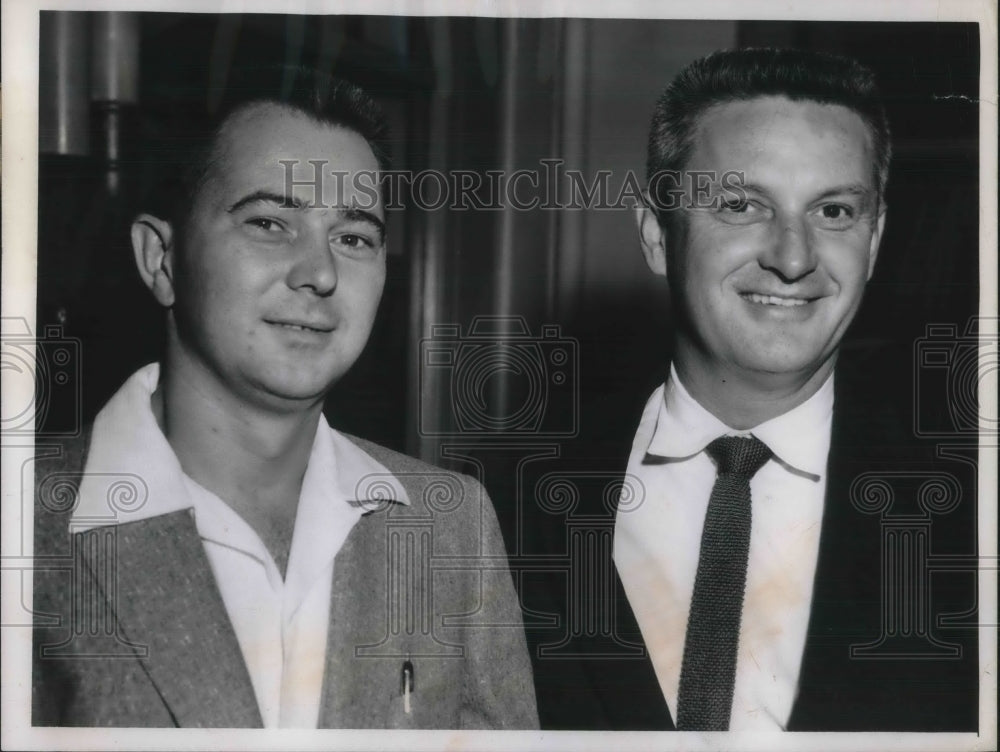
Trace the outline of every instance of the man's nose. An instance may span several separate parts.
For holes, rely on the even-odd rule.
[[[319,296],[329,296],[336,288],[338,278],[335,257],[331,249],[329,240],[326,233],[305,233],[297,239],[295,260],[288,273],[287,284],[293,290],[306,289]]]
[[[807,222],[800,218],[786,217],[775,223],[772,237],[765,252],[761,254],[759,262],[762,267],[774,273],[788,284],[806,276],[815,269],[817,263],[810,231]]]

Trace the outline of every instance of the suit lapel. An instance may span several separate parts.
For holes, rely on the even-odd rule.
[[[83,558],[100,584],[104,571],[117,573],[116,582],[103,585],[122,634],[130,643],[149,648],[140,662],[179,727],[260,727],[262,723],[250,678],[190,510],[184,510],[138,522],[119,525],[116,529],[114,548],[82,544]],[[80,534],[91,537],[101,530]]]
[[[385,527],[381,520],[384,511],[377,511],[363,517],[355,525],[335,559],[330,604],[330,612],[318,728],[360,728],[380,725],[385,698],[366,697],[365,690],[373,689],[359,674],[359,665],[354,653],[356,647],[366,641],[358,635],[371,636],[385,630],[388,622],[383,583],[386,556],[384,538]]]
[[[563,646],[535,658],[539,709],[543,727],[584,730],[672,730],[674,726],[651,661],[613,559],[613,546],[581,546],[596,557],[571,555],[573,573],[549,580],[546,605],[542,610],[559,612],[565,633]],[[569,478],[579,471],[585,474],[594,467],[609,468],[616,477],[624,477],[628,455],[628,445],[609,442],[598,450],[596,459],[588,456],[568,459],[565,466]],[[577,533],[600,538],[608,524],[613,524],[616,511],[605,506],[604,486],[596,483],[581,499],[580,506],[574,513],[595,527]],[[580,620],[580,612],[592,615],[594,627],[571,633],[573,623]],[[546,630],[534,638],[550,644],[552,638]],[[552,531],[551,540],[558,540],[558,531]]]
[[[855,730],[859,728],[855,712],[861,687],[851,679],[860,667],[858,661],[851,658],[851,645],[867,642],[871,637],[871,627],[879,625],[879,526],[859,517],[850,505],[850,480],[863,472],[842,442],[844,432],[835,430],[831,450],[822,527],[808,631],[799,678],[799,690],[788,725],[788,730]]]
[[[614,581],[614,622],[616,626],[616,636],[642,648],[643,656],[627,655],[618,658],[584,661],[589,681],[600,701],[606,720],[605,728],[637,730],[675,730],[672,719],[635,617],[614,564],[609,562]]]
[[[859,688],[852,679],[860,663],[850,657],[851,644],[867,642],[872,626],[879,624],[880,530],[877,519],[861,515],[851,506],[850,482],[878,461],[872,458],[872,449],[880,443],[870,405],[859,401],[843,369],[838,369],[835,403],[821,533],[808,630],[800,673],[798,694],[788,724],[788,730],[849,730],[858,728],[856,708]]]

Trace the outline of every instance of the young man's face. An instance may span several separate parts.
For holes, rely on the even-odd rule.
[[[359,171],[377,172],[377,160],[365,140],[353,131],[317,122],[302,113],[274,105],[259,105],[236,115],[224,129],[215,161],[192,209],[174,265],[174,314],[184,361],[207,370],[239,398],[275,404],[318,401],[358,358],[369,336],[385,280],[384,212],[377,194],[355,190],[350,177]],[[346,179],[335,180],[330,171],[348,173]],[[326,161],[316,169],[316,183],[311,160]]]
[[[836,350],[862,299],[865,284],[872,274],[882,227],[873,168],[874,158],[869,130],[857,114],[843,106],[791,101],[782,97],[764,97],[714,106],[701,117],[687,168],[723,174],[734,170],[742,173],[746,201],[724,199],[714,208],[686,208],[669,237],[663,232],[666,271],[676,308],[686,323],[679,329],[676,357],[707,371],[767,379],[776,374],[805,379],[832,368]]]

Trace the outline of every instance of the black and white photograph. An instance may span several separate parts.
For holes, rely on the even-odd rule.
[[[803,3],[569,4],[245,2],[132,6],[110,2],[3,3],[2,136],[3,747],[30,749],[726,749],[991,750],[997,746],[997,105],[996,2],[858,4],[827,10]]]

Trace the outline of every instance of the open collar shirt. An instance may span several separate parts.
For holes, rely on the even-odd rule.
[[[699,555],[703,524],[717,469],[704,450],[711,441],[723,435],[754,435],[768,446],[774,455],[751,480],[752,519],[747,578],[741,624],[730,731],[763,731],[784,729],[794,704],[807,631],[823,509],[833,410],[833,376],[810,398],[792,410],[745,432],[731,429],[704,408],[688,393],[672,367],[668,381],[654,391],[644,410],[628,462],[627,482],[640,484],[637,503],[618,506],[613,556],[670,712],[675,719],[683,649]]]
[[[363,497],[366,486],[378,490],[381,497],[408,504],[405,490],[384,466],[328,425],[321,416],[302,485],[284,579],[259,536],[228,504],[187,476],[155,419],[150,400],[159,380],[159,366],[153,363],[136,372],[97,415],[76,508],[71,516],[70,531],[79,532],[101,526],[130,523],[190,508],[212,570],[243,655],[265,728],[315,728],[319,719],[334,560],[355,523],[370,506]],[[125,473],[139,478],[144,488],[131,497],[115,487]]]

